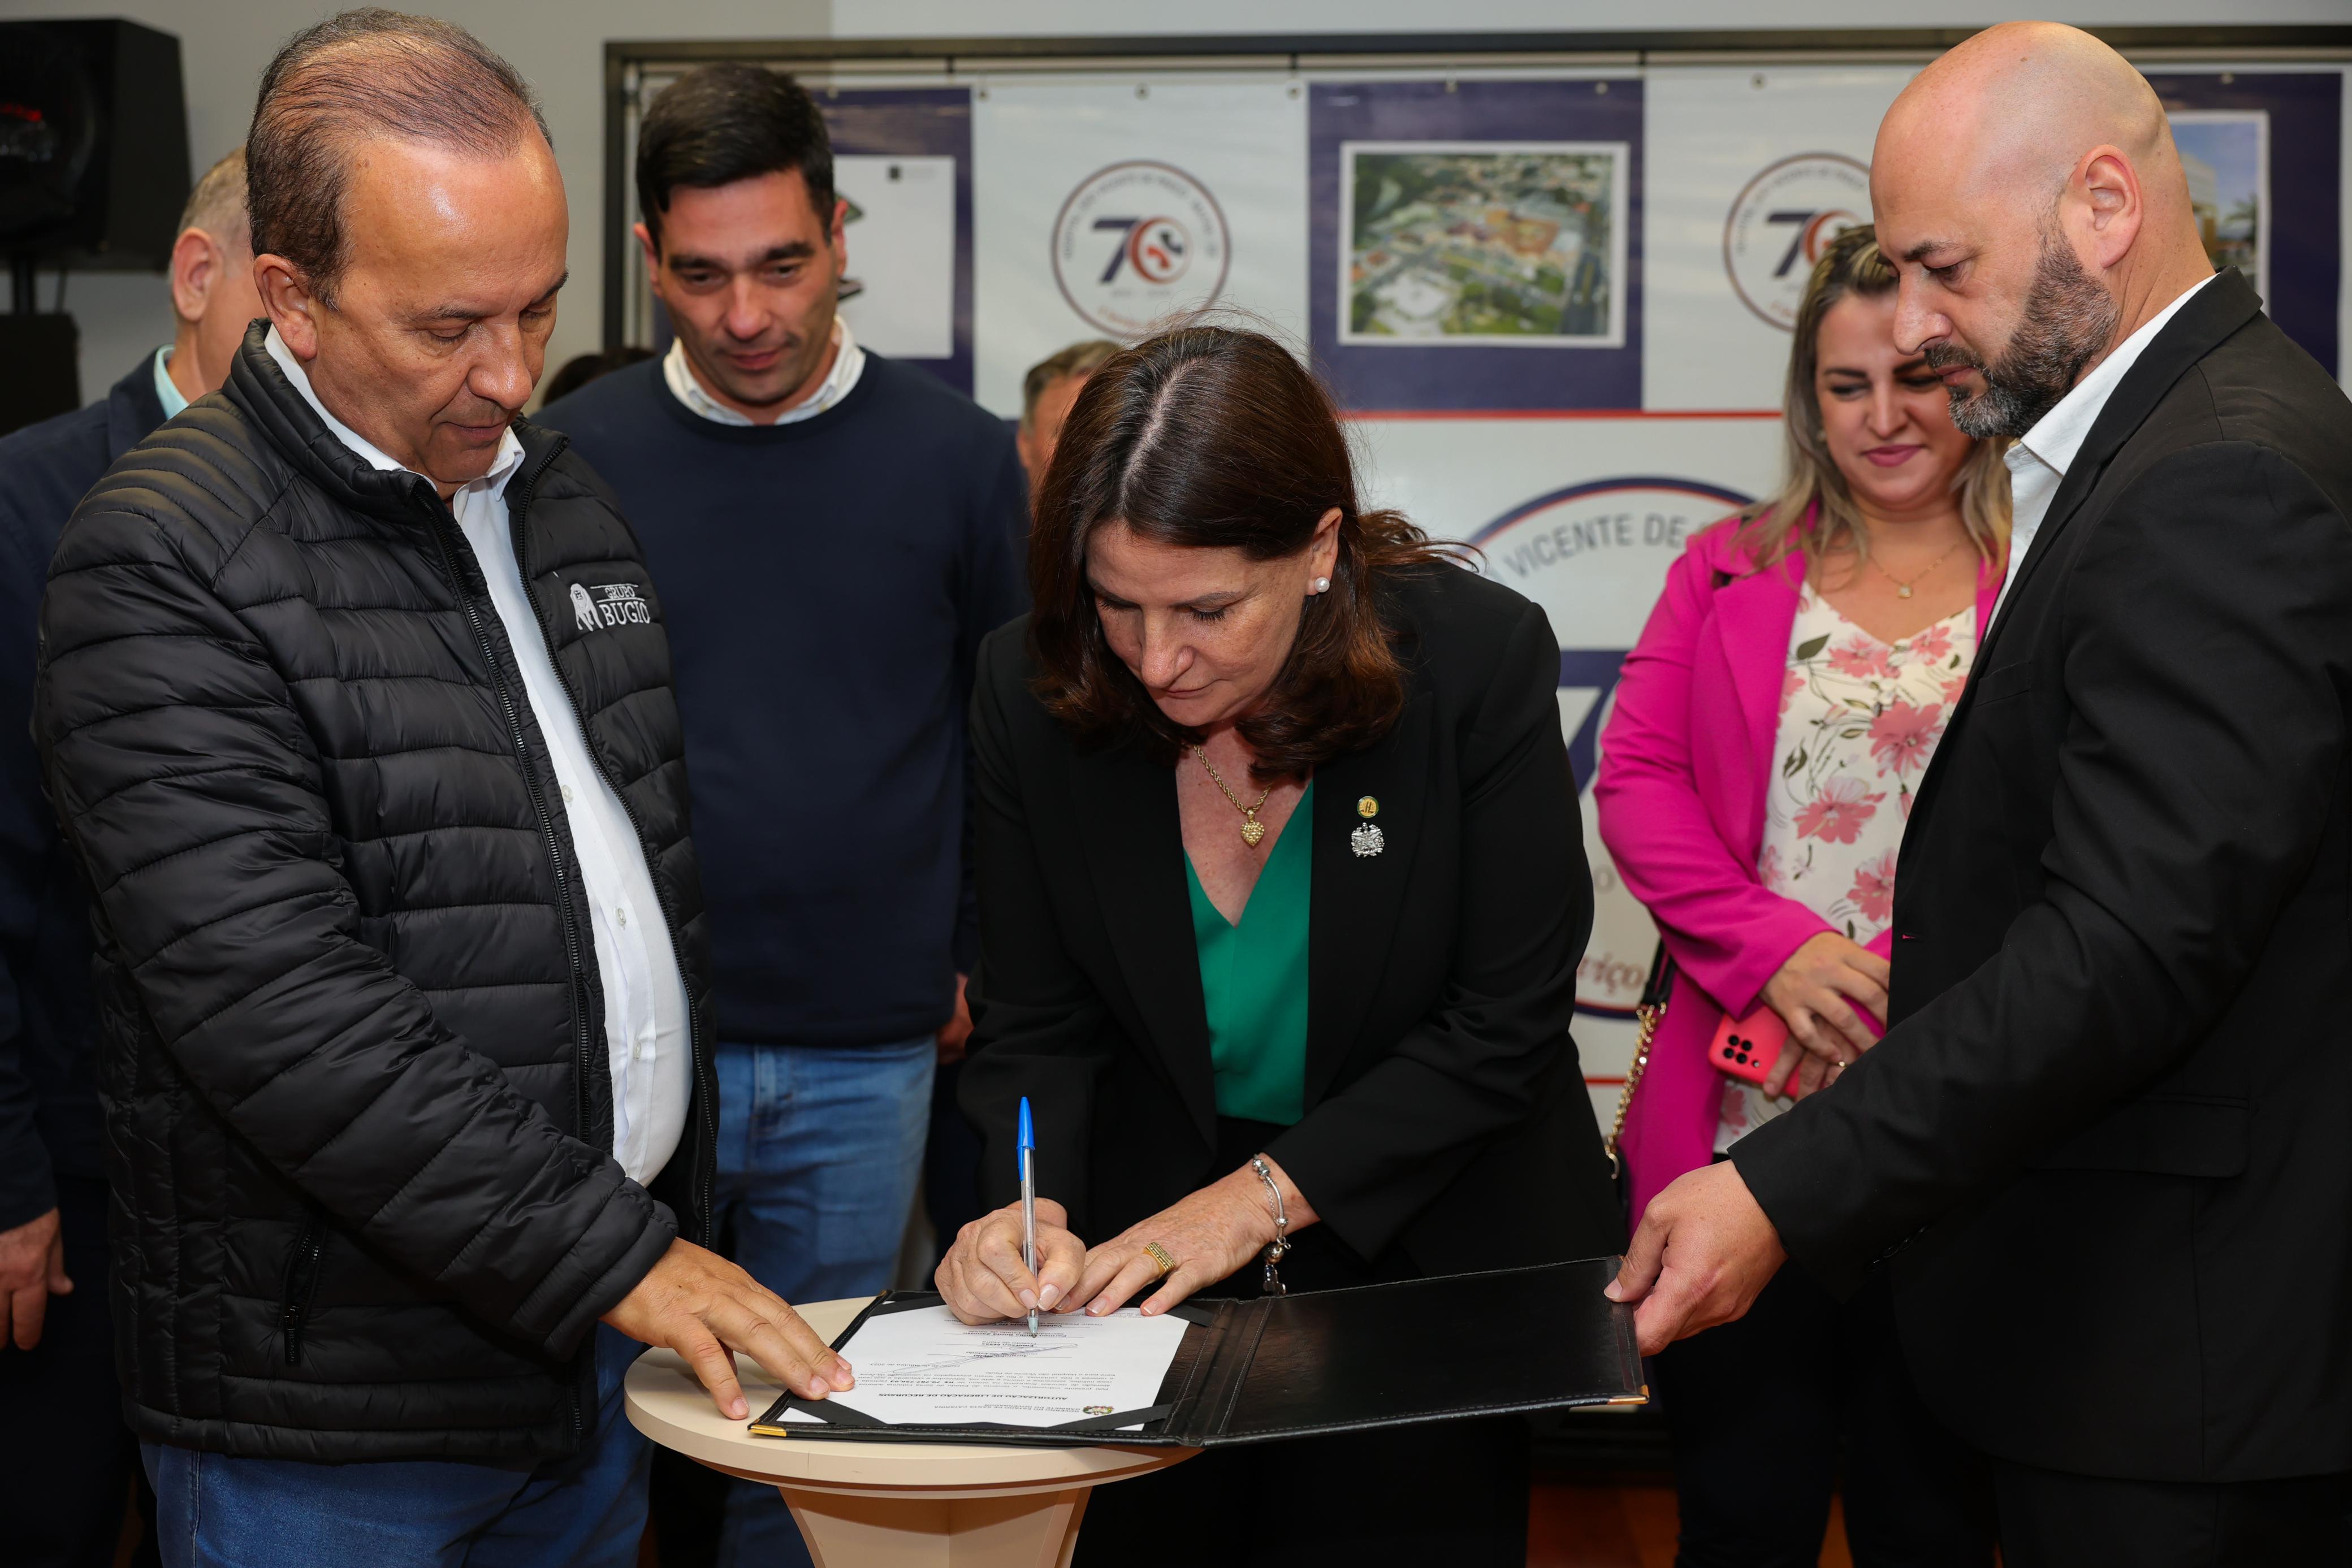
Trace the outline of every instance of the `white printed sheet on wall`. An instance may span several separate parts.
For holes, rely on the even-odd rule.
[[[860,344],[875,351],[897,358],[946,360],[954,351],[955,161],[952,157],[841,154],[835,159],[835,193],[847,203],[843,241],[848,258],[841,310]]]

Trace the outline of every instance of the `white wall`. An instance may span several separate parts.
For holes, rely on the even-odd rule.
[[[1435,16],[1444,31],[1574,29],[1975,26],[2016,13],[1990,0],[1923,0],[1892,12],[1882,0],[1647,0],[1635,15],[1613,0],[1459,0],[1441,9],[1419,0],[1192,0],[1180,8],[1148,0],[406,0],[467,26],[513,62],[540,91],[572,199],[572,274],[550,363],[601,343],[604,46],[608,38],[1012,36],[1431,30]],[[333,0],[0,0],[0,18],[117,15],[176,34],[182,41],[194,167],[199,171],[242,138],[260,70],[288,34],[339,8]],[[158,276],[85,273],[68,280],[68,306],[80,324],[82,395],[95,400],[141,355],[171,335],[168,293]],[[2176,25],[2213,21],[2212,0],[2073,0],[2065,19],[2094,25]],[[2347,21],[2347,0],[2237,0],[2227,20],[2239,24]]]
[[[1555,31],[1698,28],[1721,29],[1979,26],[2038,12],[1987,0],[1915,0],[1892,7],[1883,0],[1648,0],[1633,8],[1618,0],[1459,0],[1441,7],[1423,0],[1197,0],[1174,7],[1157,0],[833,0],[832,30],[836,37],[1087,36],[1345,32]],[[2352,20],[2344,0],[2238,0],[2225,8],[2210,0],[2071,0],[2054,18],[2081,26],[2342,23]]]
[[[828,0],[678,0],[653,6],[637,0],[407,0],[407,5],[463,24],[511,61],[539,90],[571,199],[571,269],[549,364],[601,346],[604,43],[607,38],[734,37],[795,37],[824,36],[831,28]],[[288,35],[342,7],[332,0],[0,0],[0,18],[116,15],[177,35],[181,41],[195,172],[236,145],[247,127],[260,72]],[[140,357],[172,335],[168,289],[159,275],[89,273],[68,279],[67,303],[81,330],[80,372],[84,400],[96,400]],[[46,279],[40,298],[47,307],[51,287]]]

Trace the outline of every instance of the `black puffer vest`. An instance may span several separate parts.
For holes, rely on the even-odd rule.
[[[525,582],[591,754],[629,810],[652,872],[691,1002],[695,1093],[683,1142],[648,1194],[615,1164],[603,1000],[577,862],[545,745],[478,566],[456,522],[423,477],[373,470],[335,439],[267,352],[257,325],[226,385],[128,451],[77,509],[58,547],[44,604],[35,726],[52,799],[94,892],[118,1349],[129,1419],[139,1437],[223,1453],[333,1461],[395,1458],[540,1458],[574,1448],[594,1410],[591,1330],[679,1234],[708,1239],[715,1122],[707,940],[666,630],[636,541],[602,485],[557,434],[517,423],[526,459],[505,490]],[[643,601],[648,620],[579,614],[580,594]]]

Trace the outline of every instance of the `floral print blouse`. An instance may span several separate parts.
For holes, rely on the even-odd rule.
[[[1973,604],[1901,642],[1887,644],[1845,618],[1808,585],[1801,593],[1785,677],[1758,868],[1764,887],[1805,904],[1855,943],[1867,945],[1891,923],[1897,852],[1916,787],[1943,734],[1977,651],[1977,610]],[[1793,1103],[1727,1076],[1717,1140],[1717,1153]]]

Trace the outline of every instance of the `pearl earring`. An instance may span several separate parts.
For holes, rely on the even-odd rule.
[[[1311,591],[1318,595],[1327,592],[1331,586],[1330,580],[1327,577],[1318,576],[1311,580]]]

